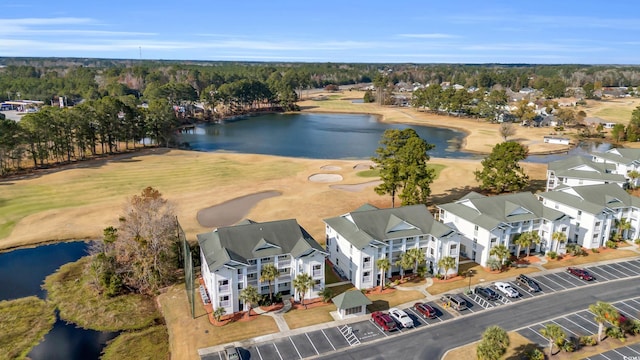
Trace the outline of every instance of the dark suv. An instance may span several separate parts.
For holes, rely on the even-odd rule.
[[[536,292],[541,291],[541,289],[537,282],[527,276],[523,274],[521,274],[516,278],[515,282],[521,286],[525,289],[530,292]]]
[[[498,299],[498,294],[493,290],[492,289],[479,286],[478,286],[474,288],[474,293],[488,301],[493,301]]]

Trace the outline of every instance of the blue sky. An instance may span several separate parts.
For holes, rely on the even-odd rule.
[[[570,0],[542,1],[468,1],[442,0],[402,1],[298,0],[294,1],[264,0],[243,1],[197,0],[170,1],[72,0],[1,0],[0,5],[0,56],[71,57],[245,61],[411,63],[447,63],[640,64],[640,1],[576,1]]]

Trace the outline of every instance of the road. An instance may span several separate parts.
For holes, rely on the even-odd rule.
[[[497,325],[508,331],[514,330],[530,324],[543,321],[586,308],[597,301],[613,302],[628,298],[640,296],[640,287],[638,287],[638,276],[627,279],[607,282],[554,293],[547,296],[532,298],[527,300],[462,317],[439,325],[435,325],[403,335],[365,344],[349,349],[345,349],[323,356],[315,357],[320,359],[382,360],[392,358],[421,360],[426,359],[441,359],[445,352],[451,349],[479,340],[485,329],[492,325]]]

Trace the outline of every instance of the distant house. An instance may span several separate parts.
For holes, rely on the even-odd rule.
[[[434,272],[442,272],[438,267],[438,262],[442,257],[449,256],[456,259],[456,267],[448,272],[456,274],[460,236],[455,230],[435,220],[425,205],[414,205],[395,208],[382,209],[366,204],[352,212],[324,220],[326,227],[326,245],[330,261],[359,289],[367,289],[379,285],[379,272],[376,261],[383,258],[389,259],[391,266],[386,275],[388,277],[401,272],[400,267],[395,264],[401,254],[410,249],[417,248],[424,252],[428,269]]]
[[[324,286],[324,266],[326,253],[311,235],[293,219],[261,223],[246,220],[237,225],[218,228],[211,232],[197,235],[201,256],[201,272],[205,286],[214,309],[221,307],[230,313],[247,310],[246,305],[239,298],[240,291],[248,286],[256,287],[260,294],[269,294],[269,284],[260,280],[262,267],[267,264],[273,264],[279,271],[280,275],[272,284],[273,292],[285,295],[293,294],[298,301],[298,293],[294,289],[292,283],[296,276],[303,273],[309,274],[316,284],[309,291],[307,298],[318,297],[318,293]]]
[[[544,143],[555,144],[565,145],[569,145],[570,143],[570,139],[568,138],[553,136],[544,136]]]

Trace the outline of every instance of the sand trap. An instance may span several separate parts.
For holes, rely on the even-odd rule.
[[[368,170],[375,166],[376,165],[372,162],[367,162],[369,163],[362,163],[356,164],[353,168],[353,169],[358,170]]]
[[[330,185],[330,188],[350,192],[361,192],[367,187],[377,185],[383,182],[380,180],[373,180],[375,181],[364,182],[366,183],[354,184],[342,184]]]
[[[341,167],[339,166],[326,165],[321,167],[322,170],[330,171],[334,171],[341,170]]]
[[[256,204],[262,200],[282,195],[279,191],[266,191],[236,198],[214,206],[200,210],[197,214],[197,220],[200,225],[204,227],[214,228],[233,225],[243,219]]]
[[[308,177],[308,181],[325,183],[334,182],[338,182],[343,180],[342,176],[338,174],[314,174]]]

